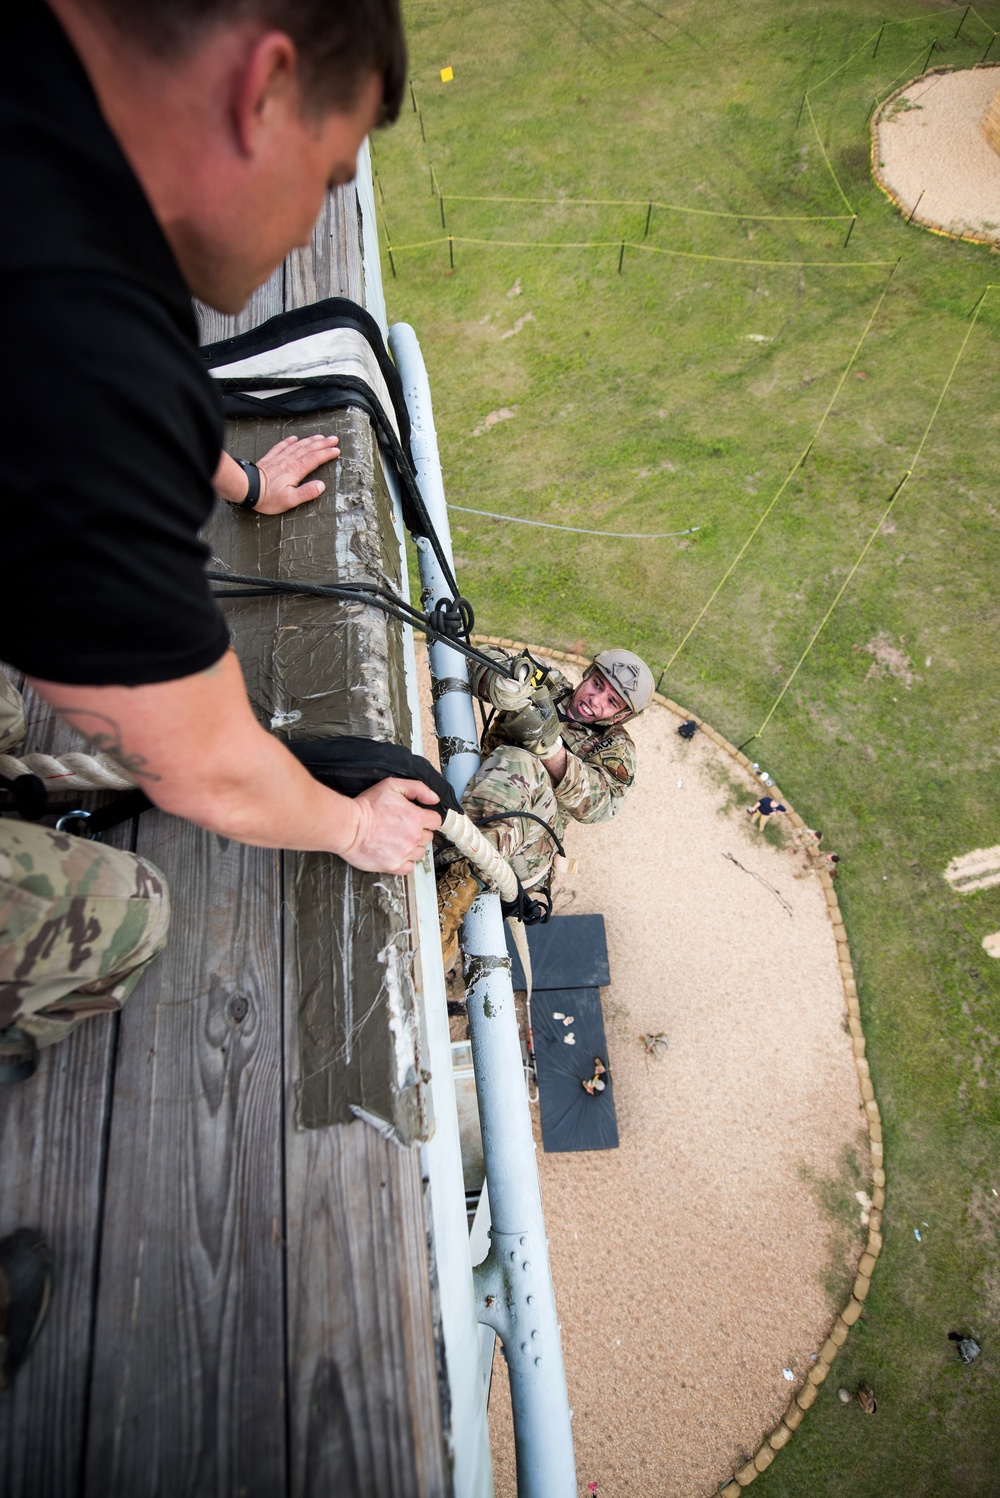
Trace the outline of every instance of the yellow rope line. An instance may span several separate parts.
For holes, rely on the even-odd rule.
[[[826,613],[814,632],[801,656],[754,737],[759,738],[788,690],[820,634],[825,627],[862,563],[903,490],[911,478],[975,326],[988,292],[996,287],[990,283],[977,304],[971,323],[963,339],[910,465],[892,495],[886,508]]]
[[[836,68],[817,83],[809,86],[806,95],[823,87],[840,72],[872,42],[880,33],[883,28],[881,26],[869,36]],[[895,24],[887,21],[886,25]]]
[[[704,261],[763,267],[786,268],[831,268],[840,269],[885,268],[897,264],[891,261],[786,261],[724,256],[684,251],[620,239],[582,242],[560,241],[514,241],[445,235],[436,239],[399,245],[387,245],[394,253],[449,243],[501,248],[547,249],[618,249],[624,248],[641,252]]]
[[[817,440],[878,314],[898,267],[897,261],[887,281],[817,426],[808,443],[798,457],[765,510],[759,518],[746,540],[662,670],[661,677],[670,669],[741,560]]]
[[[973,6],[970,9],[972,14],[976,16],[993,36],[996,36],[1000,33],[990,25]]]
[[[810,86],[806,93],[810,94],[823,87],[867,47],[883,30],[900,25],[910,24],[915,20],[921,21],[940,15],[954,16],[957,10],[953,7],[934,12],[927,12],[918,17],[899,18],[895,20],[888,20],[869,36],[836,68],[817,83]],[[983,22],[989,30],[988,23]],[[973,13],[979,15],[973,9]]]
[[[852,216],[856,216],[852,207],[843,190],[826,151],[817,125],[808,94],[805,95],[805,102],[817,141],[826,164],[836,187],[842,199]]]
[[[880,109],[899,80],[903,78],[910,77],[912,81],[916,82],[920,79],[912,79],[912,69],[928,49],[925,46],[920,51],[905,68],[895,75],[885,87],[883,93],[874,95]]]
[[[845,222],[848,215],[779,215],[726,212],[679,205],[665,201],[648,198],[607,199],[599,198],[522,197],[516,196],[455,194],[439,188],[439,195],[449,202],[478,202],[548,204],[570,207],[622,206],[637,207],[649,206],[673,212],[727,219],[772,222]]]

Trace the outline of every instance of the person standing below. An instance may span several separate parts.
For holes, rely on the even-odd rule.
[[[0,299],[5,345],[0,494],[4,537],[0,656],[95,747],[119,759],[158,807],[230,839],[256,845],[335,853],[360,869],[406,874],[423,855],[440,820],[433,792],[416,782],[388,779],[352,801],[320,785],[253,715],[226,625],[204,575],[208,552],[198,535],[213,506],[215,481],[236,502],[248,497],[250,477],[222,455],[222,403],[201,359],[191,297],[234,314],[293,248],[308,243],[327,190],[354,178],[358,150],[370,129],[396,118],[405,84],[407,54],[396,0],[23,0],[6,19],[0,62],[0,169],[6,202],[0,242]],[[16,1076],[30,1071],[35,1039],[52,1040],[82,1013],[116,1006],[167,937],[168,897],[161,873],[142,858],[8,818],[0,820],[0,1051]],[[0,1252],[0,1382],[8,1382],[25,1345],[24,1316],[16,1337],[2,1303],[26,1263],[20,1242]]]

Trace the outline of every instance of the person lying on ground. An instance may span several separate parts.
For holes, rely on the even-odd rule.
[[[525,892],[550,894],[558,841],[571,819],[591,824],[613,817],[634,782],[636,766],[635,744],[623,725],[647,706],[653,695],[653,674],[639,657],[624,649],[598,653],[576,688],[560,671],[550,668],[531,705],[517,712],[497,710],[482,741],[483,763],[462,798],[462,807],[511,865]],[[457,957],[459,925],[484,886],[471,865],[454,850],[446,850],[437,859],[439,920],[446,971]],[[492,672],[476,664],[469,673],[473,693],[484,700],[500,702],[503,696],[491,697]],[[510,658],[503,650],[486,648],[499,662]],[[485,826],[486,818],[501,818]]]

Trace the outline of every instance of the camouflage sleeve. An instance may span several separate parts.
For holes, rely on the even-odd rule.
[[[566,773],[555,789],[557,803],[566,814],[583,823],[592,823],[609,819],[615,815],[621,801],[633,784],[636,770],[636,757],[634,745],[627,733],[620,730],[605,737],[582,757],[567,749]]]

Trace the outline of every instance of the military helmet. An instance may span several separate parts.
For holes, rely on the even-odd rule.
[[[655,688],[652,672],[639,656],[626,649],[605,650],[594,657],[590,670],[598,669],[611,685],[628,703],[631,716],[636,716],[649,705]]]

